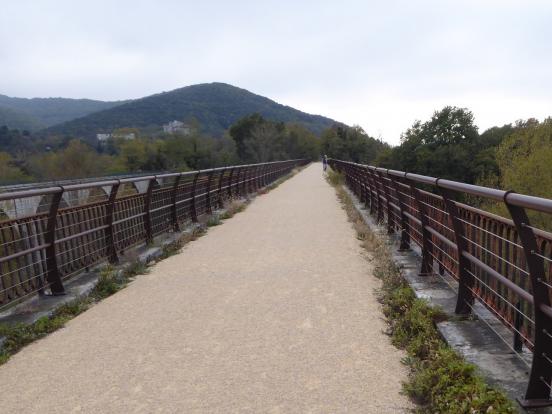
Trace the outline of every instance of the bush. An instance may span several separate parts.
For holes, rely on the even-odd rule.
[[[342,185],[345,181],[344,176],[343,174],[334,170],[328,167],[327,171],[327,175],[326,177],[329,183],[334,186]]]

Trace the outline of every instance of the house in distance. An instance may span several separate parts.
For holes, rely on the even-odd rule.
[[[189,135],[193,132],[191,126],[182,122],[177,120],[173,120],[168,123],[163,125],[163,129],[164,133],[173,134]]]

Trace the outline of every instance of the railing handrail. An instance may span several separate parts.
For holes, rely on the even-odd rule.
[[[525,398],[519,402],[525,407],[551,406],[552,358],[552,233],[531,225],[528,211],[552,214],[552,200],[498,189],[329,158],[329,165],[345,175],[346,183],[370,209],[370,213],[386,223],[388,232],[401,232],[400,249],[409,249],[414,242],[421,250],[422,262],[420,275],[432,274],[453,276],[458,282],[456,313],[469,314],[476,299],[492,312],[513,334],[513,350],[518,353],[524,345],[534,353]],[[506,218],[454,200],[455,193],[480,197],[506,206],[512,218]],[[422,190],[430,186],[435,192]]]
[[[0,192],[0,201],[17,198],[25,198],[38,195],[43,195],[55,193],[60,191],[60,187],[63,187],[70,191],[74,190],[85,189],[102,186],[109,186],[114,184],[115,182],[128,183],[147,181],[153,178],[167,178],[174,177],[179,175],[183,176],[195,174],[199,172],[206,172],[226,170],[232,168],[248,168],[257,166],[277,164],[283,162],[301,162],[305,161],[303,158],[283,161],[273,161],[264,163],[248,164],[240,164],[199,170],[195,170],[179,172],[168,172],[159,174],[141,175],[126,175],[119,179],[115,179],[110,177],[104,179],[100,177],[93,181],[82,181],[85,180],[94,180],[94,177],[85,179],[71,180],[63,180],[49,186],[41,187],[41,183],[36,183],[36,187],[32,187],[33,183],[24,184],[29,189],[3,192]]]
[[[552,214],[552,199],[518,193],[510,190],[502,190],[490,187],[471,184],[430,176],[390,169],[329,158],[328,162],[334,161],[349,165],[377,170],[386,174],[409,179],[416,182],[435,186],[439,188],[444,188],[473,195],[492,199],[496,201],[503,201],[506,197],[506,201],[513,205],[538,211]]]
[[[11,192],[0,193],[0,261],[0,308],[10,305],[35,292],[44,293],[45,288],[50,288],[52,294],[63,294],[65,280],[105,259],[115,263],[121,253],[138,244],[152,241],[155,236],[171,230],[179,230],[180,224],[186,221],[197,221],[201,215],[210,213],[216,206],[221,207],[227,198],[245,196],[274,181],[297,166],[307,164],[307,159],[292,160],[214,168],[201,170],[73,183]],[[136,184],[129,191],[128,184]]]

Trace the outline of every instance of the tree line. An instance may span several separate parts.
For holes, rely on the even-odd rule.
[[[220,139],[199,132],[202,128],[194,128],[192,135],[163,135],[159,137],[140,135],[140,131],[133,130],[137,138],[131,141],[120,138],[111,139],[104,145],[93,146],[80,139],[63,137],[38,138],[29,133],[0,127],[0,174],[2,184],[132,173],[194,170],[226,165],[254,163],[296,158],[319,160],[323,153],[330,157],[464,182],[514,190],[523,193],[552,198],[552,122],[552,117],[541,121],[532,119],[490,128],[479,134],[472,112],[465,108],[449,106],[437,111],[426,121],[417,121],[401,135],[400,145],[394,147],[370,136],[360,127],[337,124],[316,135],[300,124],[271,121],[258,114],[249,115],[235,122]]]
[[[519,120],[513,123],[489,128],[480,134],[474,123],[473,113],[467,109],[448,106],[437,112],[426,122],[417,121],[401,135],[401,145],[380,151],[374,163],[379,166],[491,187],[504,189],[552,199],[552,118],[547,118],[541,122],[535,119]]]

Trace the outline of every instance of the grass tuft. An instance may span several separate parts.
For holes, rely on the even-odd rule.
[[[64,313],[60,315],[48,316],[42,317],[32,324],[28,325],[24,324],[8,325],[4,324],[0,325],[0,336],[6,337],[0,352],[0,364],[7,362],[9,357],[26,345],[37,340],[62,327],[72,317]]]
[[[330,168],[328,168],[326,174],[326,178],[329,183],[333,186],[338,186],[344,184],[345,180],[344,175]]]
[[[224,220],[231,218],[236,214],[242,212],[247,208],[248,202],[244,200],[232,200],[228,205],[225,210],[224,212],[219,215],[219,219]]]
[[[208,219],[207,224],[206,222],[207,227],[211,227],[220,225],[222,223],[220,215],[216,213],[213,213]]]

